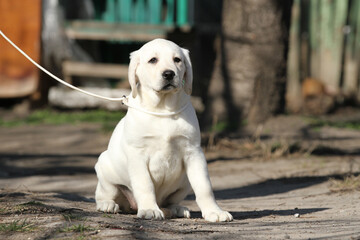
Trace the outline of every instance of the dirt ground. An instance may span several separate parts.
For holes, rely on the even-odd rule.
[[[183,204],[191,209],[191,219],[169,219],[161,221],[138,220],[135,215],[113,214],[106,214],[95,211],[94,193],[97,179],[93,168],[99,154],[106,148],[110,135],[100,132],[98,124],[25,126],[9,128],[0,128],[0,239],[360,239],[360,131],[326,126],[317,126],[307,119],[299,116],[279,116],[256,128],[246,127],[238,134],[231,134],[226,137],[216,138],[212,144],[204,145],[208,162],[208,166],[216,197],[221,207],[231,212],[235,221],[228,223],[209,223],[204,221],[194,200],[194,196],[190,194]],[[360,118],[360,112],[353,112],[349,116],[346,112],[327,117],[332,121],[355,120]]]

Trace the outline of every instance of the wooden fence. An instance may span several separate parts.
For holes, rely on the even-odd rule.
[[[286,94],[287,106],[288,111],[293,112],[303,111],[306,106],[308,97],[330,98],[333,103],[340,100],[349,99],[359,103],[360,97],[360,0],[294,0],[292,11],[292,15],[290,33],[290,43],[288,57],[287,80],[287,90]],[[323,100],[314,108],[324,108],[325,113],[333,104],[326,105]]]

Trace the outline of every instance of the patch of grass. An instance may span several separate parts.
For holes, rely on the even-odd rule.
[[[53,213],[58,211],[56,207],[49,206],[37,201],[30,201],[24,203],[15,205],[7,208],[7,213],[19,214],[28,213],[34,214],[37,213]]]
[[[339,122],[331,123],[328,125],[338,128],[344,128],[356,130],[360,130],[360,122],[358,121],[351,121],[347,122]]]
[[[211,126],[211,130],[209,131],[214,132],[222,132],[226,130],[228,128],[229,124],[227,122],[223,121],[219,122],[218,122],[214,124]]]
[[[319,131],[320,129],[321,128],[326,126],[330,127],[341,128],[356,130],[360,130],[360,121],[329,121],[323,120],[316,118],[309,118],[306,120],[308,120],[311,125],[311,126],[315,131]]]
[[[20,232],[31,231],[35,229],[34,225],[30,223],[29,223],[25,220],[21,221],[19,220],[15,220],[10,223],[0,223],[0,232]]]
[[[68,222],[76,221],[80,221],[85,220],[85,218],[81,216],[72,214],[62,214],[63,218]]]
[[[89,226],[87,226],[83,224],[76,224],[78,225],[73,225],[69,227],[66,227],[60,230],[60,232],[72,232],[81,233],[89,231],[94,231],[95,229]]]
[[[37,201],[31,201],[24,203],[18,205],[21,206],[46,206],[42,203]]]
[[[356,191],[354,190],[360,191],[360,175],[356,176],[354,175],[350,175],[352,176],[348,176],[342,179],[331,179],[330,181],[331,183],[330,190],[334,192],[339,192]]]
[[[87,238],[87,236],[83,235],[77,237],[74,239],[79,240],[83,240]]]
[[[125,113],[120,111],[113,112],[104,110],[92,110],[72,112],[62,112],[46,109],[42,110],[38,110],[33,112],[27,117],[23,119],[11,120],[6,121],[0,118],[0,127],[13,127],[27,125],[35,125],[48,124],[57,125],[68,124],[91,123],[98,123],[102,124],[103,130],[106,131],[111,131],[115,126],[125,115]]]
[[[102,216],[104,217],[113,219],[115,217],[112,215],[104,213]]]
[[[220,121],[219,122],[217,118],[215,118],[214,117],[213,122],[209,130],[212,133],[220,133],[228,131],[234,131],[238,129],[239,127],[243,127],[247,125],[248,124],[247,120],[243,120],[240,122],[228,121],[224,120]]]
[[[270,152],[273,153],[276,151],[282,149],[280,148],[284,148],[283,144],[279,142],[274,142],[270,147]],[[288,146],[284,147],[287,148],[287,147]]]

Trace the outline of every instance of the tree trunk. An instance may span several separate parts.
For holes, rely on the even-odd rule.
[[[281,0],[224,0],[223,5],[222,32],[219,45],[218,57],[209,87],[209,100],[208,105],[210,109],[208,116],[213,119],[225,120],[231,124],[239,124],[241,118],[246,118],[251,123],[260,123],[284,107],[285,74],[286,64],[285,59],[287,32],[284,22],[289,23],[291,1]]]

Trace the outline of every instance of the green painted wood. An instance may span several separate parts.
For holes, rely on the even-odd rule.
[[[188,15],[187,17],[188,12],[188,8],[187,4],[188,4],[187,0],[177,0],[177,16],[176,23],[178,26],[182,26],[188,23],[187,18],[188,20]]]
[[[89,26],[81,26],[79,24],[67,27],[67,33],[70,37],[78,39],[86,39],[122,42],[134,36],[134,41],[143,41],[140,39],[147,39],[154,35],[159,36],[167,36],[164,34],[177,26],[188,26],[188,14],[189,0],[105,0],[94,0],[95,12],[96,14],[95,19],[100,23],[105,23],[106,28],[104,29],[100,28],[92,22]],[[136,27],[136,31],[129,31],[128,26]],[[115,29],[111,30],[107,29],[110,26]],[[124,27],[125,25],[127,29],[119,29]],[[124,36],[120,36],[123,31]],[[106,9],[102,10],[104,6],[104,4]],[[142,28],[147,25],[146,29]]]
[[[360,1],[358,0],[357,0],[355,5],[354,8],[356,8],[354,16],[354,30],[356,30],[355,38],[354,40],[355,44],[354,49],[355,54],[354,58],[357,59],[357,75],[358,73],[357,80],[358,83],[357,88],[357,99],[359,103],[360,101]]]
[[[163,0],[106,0],[106,5],[105,10],[102,14],[100,18],[102,20],[109,23],[117,22],[126,23],[134,23],[139,24],[144,23],[148,23],[156,25],[161,24],[183,26],[189,24],[188,15],[188,0],[166,0],[166,6],[164,19],[162,15],[163,13]],[[100,5],[99,1],[95,1],[97,7],[98,9]],[[97,16],[99,16],[97,9]]]
[[[356,31],[355,40],[355,50],[358,55],[356,55],[360,58],[360,25],[360,1],[358,0],[355,2],[357,3],[356,8],[357,9],[354,15],[354,19],[356,15],[356,19],[354,20],[354,24]]]
[[[310,35],[311,63],[311,76],[321,81],[327,86],[328,90],[335,94],[339,92],[342,67],[343,43],[344,36],[343,33],[343,28],[346,24],[346,20],[348,4],[348,0],[318,0],[309,2],[310,19],[309,23]]]
[[[134,23],[145,23],[147,18],[147,14],[145,0],[138,0],[135,2],[134,9]]]
[[[309,19],[309,33],[310,56],[310,76],[314,78],[319,78],[320,73],[319,72],[320,56],[319,52],[320,38],[320,17],[319,13],[320,5],[320,1],[316,0],[317,1],[310,1],[309,6],[309,10],[310,14]]]
[[[115,22],[115,10],[116,12],[115,4],[115,0],[106,0],[106,9],[104,13],[103,12],[102,20],[106,22],[111,23]]]
[[[117,10],[117,18],[119,22],[124,23],[129,23],[132,21],[132,17],[133,1],[131,0],[117,0],[116,6]]]
[[[167,12],[166,16],[165,21],[164,23],[168,25],[170,25],[174,23],[174,18],[175,10],[174,12],[175,7],[175,3],[174,0],[168,0],[166,1],[167,3],[167,7],[166,12]]]
[[[347,13],[348,7],[348,1],[340,0],[335,0],[334,4],[332,6],[332,12],[334,16],[334,18],[333,16],[334,21],[332,25],[332,45],[336,46],[333,53],[337,59],[342,57],[338,54],[342,54],[344,35],[343,32],[344,27],[346,24]]]
[[[325,49],[323,48],[331,47],[332,33],[332,25],[331,27],[332,22],[332,18],[331,13],[332,15],[332,11],[331,5],[332,1],[326,0],[319,0],[320,2],[320,37],[321,35],[320,42],[320,48]]]
[[[350,2],[351,3],[349,17],[348,28],[348,32],[345,44],[344,72],[344,77],[343,90],[345,94],[349,97],[354,97],[357,95],[358,100],[360,100],[360,54],[360,0]]]
[[[294,0],[292,8],[291,21],[289,41],[289,46],[287,68],[287,78],[286,101],[286,107],[289,112],[297,113],[301,110],[302,100],[301,96],[300,65],[300,25],[301,9],[300,0]]]
[[[319,43],[319,13],[318,15],[319,9],[319,5],[320,1],[310,1],[309,9],[310,15],[309,23],[310,35],[310,42],[312,49],[316,49],[318,47]]]
[[[148,9],[149,23],[154,24],[160,24],[161,22],[161,20],[162,0],[151,0],[149,1],[148,2]]]
[[[321,34],[320,47],[320,54],[321,58],[320,69],[320,78],[326,85],[329,90],[334,93],[338,93],[340,88],[341,68],[343,49],[343,42],[344,36],[342,31],[344,26],[345,26],[347,13],[348,1],[340,0],[321,0],[320,5],[321,9],[320,10],[321,19],[320,30]]]
[[[349,23],[352,30],[351,31],[349,35],[352,39],[351,46],[352,44],[353,51],[352,58],[357,58],[360,62],[360,0],[356,0],[352,2],[351,10],[349,18]]]
[[[95,1],[97,0],[93,1],[94,5],[95,14],[94,17],[96,20],[102,20],[103,14],[103,12],[101,10],[101,2],[99,1]]]

